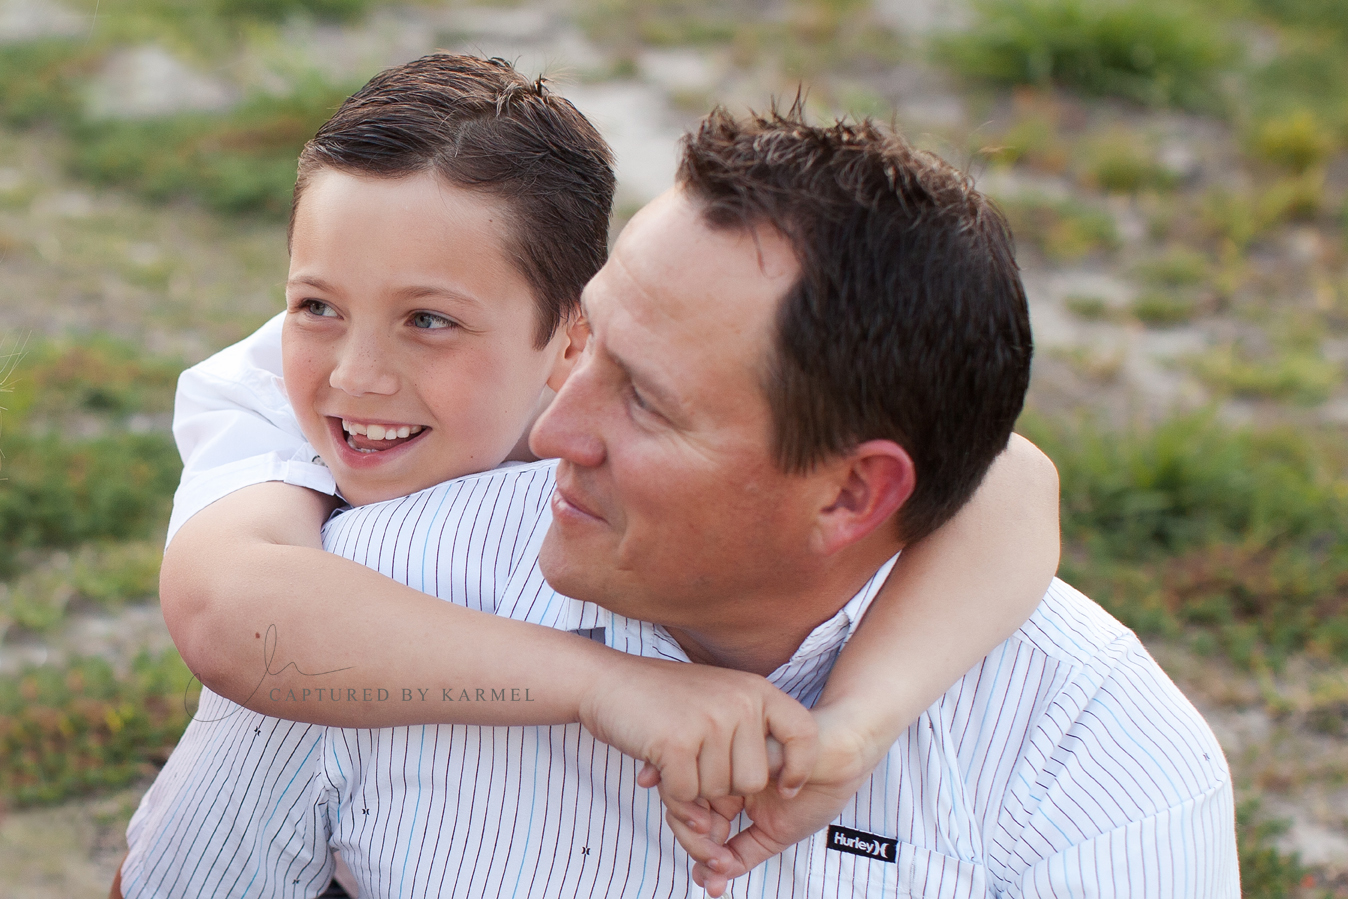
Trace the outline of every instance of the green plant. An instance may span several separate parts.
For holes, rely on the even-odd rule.
[[[1112,193],[1135,194],[1146,189],[1171,190],[1176,184],[1176,177],[1157,161],[1156,154],[1131,132],[1125,129],[1112,129],[1087,143],[1084,153],[1084,165],[1083,179],[1087,184]]]
[[[1292,651],[1309,649],[1338,658],[1348,658],[1348,486],[1339,475],[1348,459],[1336,437],[1291,429],[1257,431],[1224,427],[1212,414],[1178,416],[1153,428],[1119,432],[1088,421],[1055,422],[1027,413],[1017,425],[1056,462],[1062,483],[1063,574],[1126,624],[1144,634],[1179,634],[1185,627],[1202,629],[1231,660],[1248,667],[1260,659],[1275,662]]]
[[[1202,283],[1206,280],[1209,268],[1209,260],[1207,255],[1184,247],[1175,247],[1161,256],[1143,262],[1137,266],[1137,274],[1148,283],[1160,287],[1175,288],[1192,287]]]
[[[65,668],[32,668],[17,676],[0,678],[0,801],[21,806],[50,803],[94,790],[122,786],[154,772],[166,759],[188,722],[200,689],[175,651],[170,651],[155,657],[142,653],[124,675],[100,659],[75,659]]]
[[[1140,295],[1131,303],[1130,310],[1133,316],[1145,324],[1160,327],[1174,326],[1190,322],[1198,311],[1197,305],[1191,298],[1175,293],[1159,291],[1149,291]]]
[[[941,41],[940,53],[965,75],[1010,84],[1059,84],[1091,94],[1119,96],[1150,105],[1211,106],[1218,102],[1217,76],[1237,57],[1235,47],[1210,20],[1182,4],[1157,0],[981,0],[975,3],[977,18],[972,29]]]
[[[1067,166],[1069,159],[1067,148],[1059,133],[1057,123],[1051,108],[1030,107],[1010,128],[986,142],[978,150],[991,161],[1007,165],[1022,164],[1037,170],[1054,173],[1062,172]]]
[[[50,632],[61,624],[72,603],[78,602],[107,609],[117,608],[129,601],[143,600],[156,595],[163,541],[155,540],[116,542],[103,541],[81,547],[76,553],[54,552],[7,584],[0,584],[0,623],[14,624],[31,632]]]
[[[307,14],[321,19],[350,20],[362,17],[376,4],[377,0],[216,0],[220,14],[229,17],[245,16],[269,20],[281,20],[296,14]]]
[[[1029,242],[1053,261],[1072,261],[1095,252],[1111,251],[1117,248],[1119,241],[1114,219],[1108,212],[1070,198],[1060,200],[1030,195],[1016,197],[1001,201],[1001,205],[1018,240]]]
[[[158,433],[131,434],[117,433],[87,440],[64,441],[54,434],[34,436],[11,430],[3,440],[7,480],[0,492],[0,574],[12,573],[20,548],[67,547],[99,538],[147,538],[164,524],[182,467],[170,436]]]
[[[1325,194],[1325,171],[1321,169],[1312,169],[1301,174],[1280,178],[1272,184],[1260,195],[1256,209],[1261,223],[1265,229],[1289,221],[1309,221],[1315,219],[1322,211]]]
[[[138,412],[152,413],[171,411],[177,378],[183,367],[181,361],[149,356],[130,344],[101,334],[77,341],[33,341],[25,349],[22,360],[12,368],[13,395],[8,403],[13,421],[18,422],[37,417],[50,417],[75,412],[100,414],[119,420]]]
[[[1264,820],[1259,815],[1259,802],[1252,799],[1240,803],[1237,809],[1237,829],[1241,890],[1244,899],[1283,899],[1294,894],[1306,872],[1297,854],[1280,852],[1271,842],[1288,828],[1285,822]]]
[[[72,132],[77,142],[71,162],[75,173],[96,183],[124,185],[155,201],[182,196],[195,197],[216,211],[231,213],[254,212],[279,217],[288,213],[298,152],[347,95],[347,89],[309,81],[291,94],[280,97],[258,95],[224,116],[185,114],[152,121],[83,121]]]
[[[1108,302],[1103,298],[1097,296],[1083,295],[1070,295],[1063,300],[1067,309],[1079,318],[1092,321],[1105,319],[1110,317],[1112,311]]]
[[[1251,150],[1259,158],[1301,174],[1313,167],[1323,165],[1337,148],[1338,141],[1332,130],[1324,125],[1312,111],[1301,109],[1292,113],[1268,119],[1260,124],[1250,141]]]
[[[1195,374],[1212,388],[1236,396],[1268,398],[1307,404],[1323,402],[1342,379],[1342,369],[1337,363],[1324,359],[1317,349],[1291,348],[1267,358],[1253,357],[1237,345],[1226,345],[1194,357],[1188,362]]]
[[[48,39],[29,43],[20,42],[0,45],[0,122],[11,126],[26,127],[42,122],[68,123],[77,118],[80,112],[79,82],[90,73],[100,54],[86,48],[78,41]]]

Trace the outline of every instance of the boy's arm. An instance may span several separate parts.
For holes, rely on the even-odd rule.
[[[820,771],[831,770],[836,778],[867,776],[916,718],[994,648],[1013,634],[1037,608],[1056,572],[1060,554],[1058,477],[1053,462],[1028,440],[1013,434],[1008,447],[994,462],[974,496],[945,526],[902,552],[887,581],[839,657],[814,711],[830,721],[826,733],[829,755],[820,759]]]
[[[809,782],[797,798],[787,800],[770,791],[748,800],[752,826],[726,842],[729,822],[740,806],[721,804],[722,816],[706,805],[666,800],[671,828],[698,862],[694,876],[718,897],[728,881],[831,822],[908,726],[994,647],[1011,635],[1034,611],[1051,582],[1059,557],[1057,469],[1034,445],[1014,434],[1007,450],[995,462],[972,500],[943,528],[903,551],[889,578],[839,658],[814,712],[820,731],[821,757]]]
[[[161,583],[161,605],[172,634],[188,666],[221,695],[262,713],[322,724],[368,726],[420,723],[542,724],[577,720],[626,754],[657,764],[679,797],[760,790],[768,781],[764,726],[793,746],[782,785],[802,783],[815,761],[815,725],[806,711],[761,677],[632,657],[564,633],[452,606],[321,549],[320,528],[335,504],[333,479],[304,440],[280,381],[282,316],[277,315],[253,334],[183,373],[175,402],[174,433],[185,465],[173,512]],[[443,690],[496,682],[528,690],[529,703],[445,703]],[[441,698],[433,715],[420,703],[378,702],[378,690],[397,684]],[[331,702],[332,677],[362,692]],[[370,686],[375,701],[364,702],[364,686]],[[750,762],[731,767],[731,756]]]
[[[764,730],[790,746],[783,788],[802,784],[815,763],[816,727],[808,711],[760,677],[742,672],[635,657],[568,633],[454,605],[396,582],[367,567],[323,550],[318,535],[334,499],[300,487],[274,482],[249,486],[221,498],[184,522],[167,549],[161,574],[161,601],[166,622],[185,661],[206,687],[252,710],[278,717],[335,726],[379,727],[423,723],[530,725],[578,722],[626,754],[654,764],[678,797],[755,792],[769,783]],[[458,702],[464,688],[473,696],[478,688],[518,690],[503,702]],[[341,702],[332,699],[334,685],[347,691]]]

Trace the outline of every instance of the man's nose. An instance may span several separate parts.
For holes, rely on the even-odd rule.
[[[353,396],[359,396],[367,394],[389,395],[397,391],[399,381],[397,373],[392,364],[392,355],[382,342],[373,336],[357,335],[347,340],[343,346],[337,363],[330,376],[329,382],[332,387]]]
[[[604,414],[603,389],[596,376],[591,357],[582,357],[568,377],[555,397],[532,427],[529,442],[531,451],[540,458],[560,458],[583,467],[596,467],[604,461],[606,452],[600,429]]]

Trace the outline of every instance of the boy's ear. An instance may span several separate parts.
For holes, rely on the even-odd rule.
[[[916,486],[916,468],[908,452],[892,440],[873,440],[862,443],[851,452],[831,464],[825,463],[820,472],[826,479],[825,503],[818,513],[815,535],[817,549],[825,555],[831,555],[865,538],[888,522],[909,498]]]
[[[588,323],[584,316],[578,316],[567,325],[562,333],[563,344],[552,371],[546,383],[554,392],[559,390],[570,373],[584,348],[590,333]]]

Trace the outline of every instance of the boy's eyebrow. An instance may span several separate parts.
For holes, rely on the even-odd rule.
[[[291,285],[305,285],[310,286],[322,291],[331,293],[336,291],[332,285],[320,278],[313,276],[302,275],[287,279],[287,288]]]
[[[442,286],[420,285],[418,286],[410,286],[398,291],[398,298],[406,300],[415,300],[427,297],[446,298],[471,304],[480,307],[486,305],[483,301],[471,294],[458,291]]]
[[[485,305],[483,301],[472,295],[440,286],[422,285],[414,285],[398,291],[398,298],[409,301],[429,297],[438,297],[452,299],[481,307]],[[287,286],[296,285],[305,285],[329,293],[339,292],[333,285],[319,277],[311,275],[301,275],[288,279]]]

